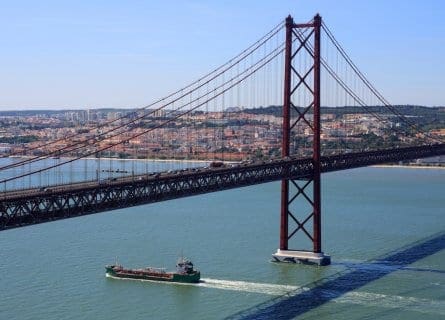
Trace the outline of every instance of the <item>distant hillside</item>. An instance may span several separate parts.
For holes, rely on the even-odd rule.
[[[435,107],[431,107],[411,105],[397,105],[399,106],[394,106],[401,114],[409,116],[430,116],[437,115],[441,117],[445,115],[445,106]],[[0,116],[21,116],[50,115],[63,114],[69,112],[74,112],[85,111],[88,109],[78,108],[79,109],[53,110],[47,109],[35,110],[16,110],[0,111]],[[280,116],[282,115],[282,106],[266,106],[268,107],[250,108],[246,108],[242,109],[237,107],[227,108],[227,112],[244,112],[254,114],[266,114]],[[338,115],[360,113],[366,113],[366,110],[361,107],[349,106],[345,106],[341,107],[321,107],[322,114],[334,114]],[[88,110],[106,113],[111,112],[121,112],[126,113],[139,110],[132,108],[97,108]],[[382,106],[371,106],[366,108],[374,113],[384,114],[388,114],[388,109]],[[297,108],[301,111],[305,109],[302,108]]]
[[[445,107],[431,107],[411,105],[400,105],[398,106],[393,106],[399,114],[409,117],[410,121],[415,123],[425,130],[445,128]],[[337,118],[347,114],[367,113],[369,111],[378,114],[391,114],[387,107],[379,106],[369,106],[366,110],[361,107],[349,106],[341,107],[321,107],[321,114],[334,114]],[[24,116],[33,116],[56,117],[71,112],[87,111],[84,109],[72,109],[70,110],[32,110],[0,111],[0,117],[9,116],[13,116],[17,117]],[[258,114],[282,116],[282,106],[267,106],[269,107],[249,108],[245,109],[237,108],[228,108],[228,111],[233,113],[244,112],[254,114]],[[121,112],[124,114],[134,111],[138,109],[110,108],[100,108],[98,109],[91,109],[91,111],[100,112],[104,114],[111,112]],[[304,108],[297,108],[302,112]],[[397,118],[394,118],[397,123]]]
[[[427,115],[430,116],[434,115],[445,116],[445,107],[428,107],[424,106],[404,105],[400,105],[396,106],[393,106],[398,112],[404,115],[411,116],[423,116]],[[388,114],[389,112],[387,108],[382,106],[369,106],[366,111],[363,107],[347,106],[342,107],[321,107],[322,114],[332,114],[341,115],[346,114],[365,113],[369,112],[367,111],[368,110],[374,113],[384,114]],[[269,107],[251,108],[242,110],[247,113],[256,114],[268,114],[272,115],[281,116],[282,114],[282,106],[267,106]],[[299,108],[298,109],[303,112],[304,108]],[[309,113],[313,113],[310,110]]]
[[[59,114],[67,112],[71,112],[75,110],[62,110],[64,111],[56,110],[10,110],[8,111],[0,111],[0,116],[5,116],[3,117],[10,116],[28,116],[45,115],[50,116]]]
[[[409,105],[401,105],[397,106],[393,106],[398,113],[404,116],[409,117],[410,121],[421,127],[424,130],[436,129],[441,128],[445,128],[445,107],[432,107]],[[333,114],[339,117],[348,114],[366,113],[371,112],[375,114],[391,114],[387,107],[379,106],[368,106],[366,111],[363,107],[345,106],[343,107],[321,107],[321,114]],[[281,116],[282,114],[282,106],[270,106],[266,107],[245,109],[242,111],[253,114],[263,114]],[[303,112],[304,108],[298,108],[299,112]],[[398,122],[396,117],[394,121]]]
[[[114,112],[131,112],[137,109],[123,108],[106,108],[88,109],[80,108],[78,109],[74,109],[52,110],[47,110],[43,109],[39,110],[16,110],[0,111],[0,116],[33,116],[42,115],[51,116],[63,114],[71,112],[87,111],[88,110],[101,112],[105,113]]]

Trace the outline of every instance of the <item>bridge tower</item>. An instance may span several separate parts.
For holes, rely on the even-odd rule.
[[[311,175],[302,179],[283,178],[281,185],[280,246],[272,258],[278,262],[306,263],[321,265],[330,265],[330,256],[324,254],[321,249],[321,188],[320,143],[320,45],[321,18],[317,13],[312,22],[303,24],[295,24],[291,16],[287,16],[286,23],[283,114],[282,158],[289,157],[291,144],[291,130],[297,126],[303,127],[313,135],[311,152],[313,161],[313,171]],[[289,249],[289,240],[300,234],[312,243],[312,248],[303,250]],[[309,96],[308,105],[302,105],[303,109],[298,108],[296,95],[304,89]],[[303,66],[295,60],[304,52],[311,61],[309,67]],[[304,201],[309,212],[302,218],[295,213],[302,210],[295,205]],[[297,44],[296,49],[292,48],[293,42]],[[307,227],[312,223],[312,231]],[[308,34],[300,30],[309,30]],[[308,70],[299,70],[306,67]]]

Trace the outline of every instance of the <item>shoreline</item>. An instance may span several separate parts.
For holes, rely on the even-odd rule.
[[[396,165],[386,164],[382,164],[380,165],[372,165],[369,167],[380,168],[402,168],[421,169],[440,169],[444,170],[445,168],[445,166],[429,165]]]
[[[152,162],[175,162],[198,163],[210,163],[214,161],[222,162],[227,163],[236,163],[239,161],[223,160],[212,160],[182,159],[151,159],[129,158],[105,158],[85,157],[78,160],[90,160],[113,161],[129,161]],[[26,159],[33,158],[33,156],[10,156],[4,158],[17,159]],[[57,159],[53,157],[47,158],[42,160],[67,160],[74,159],[71,157],[61,157]]]

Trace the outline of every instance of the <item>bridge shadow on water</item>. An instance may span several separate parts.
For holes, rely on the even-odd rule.
[[[226,319],[293,319],[320,306],[387,275],[398,270],[406,270],[432,272],[444,273],[444,270],[434,270],[414,268],[408,267],[408,265],[434,254],[445,248],[445,232],[441,232],[423,240],[410,244],[410,245],[389,253],[373,261],[362,264],[344,264],[352,269],[344,271],[338,274],[316,281],[306,288],[302,288],[290,293],[286,296],[280,297],[267,301],[247,310],[242,311]]]

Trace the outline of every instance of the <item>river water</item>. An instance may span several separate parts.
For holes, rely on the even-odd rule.
[[[326,174],[322,177],[323,250],[332,256],[332,265],[324,267],[270,263],[270,259],[279,244],[279,183],[271,183],[130,208],[0,232],[0,319],[219,319],[230,318],[253,319],[445,319],[445,194],[445,170],[401,168],[363,168]],[[104,266],[117,261],[127,267],[151,266],[172,269],[182,251],[201,271],[203,283],[186,285],[110,279],[105,277]]]

